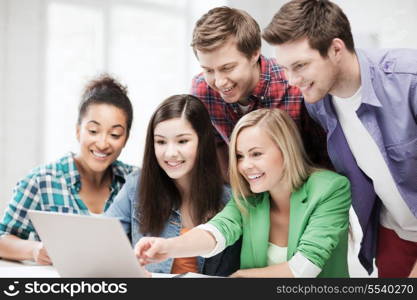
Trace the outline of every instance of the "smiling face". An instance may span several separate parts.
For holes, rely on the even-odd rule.
[[[159,165],[166,173],[169,177],[180,183],[186,181],[188,182],[190,173],[194,166],[197,154],[198,142],[198,138],[197,134],[188,121],[184,118],[175,118],[164,121],[157,124],[154,130],[154,145],[155,155]]]
[[[125,113],[120,109],[112,105],[104,104],[91,104],[88,108],[79,125],[77,125],[77,139],[80,144],[80,151],[76,158],[77,162],[81,164],[84,170],[91,172],[98,173],[105,172],[110,165],[118,158],[127,140],[127,122]]]
[[[259,57],[259,51],[256,52],[250,59],[238,50],[234,39],[230,38],[223,46],[215,50],[208,52],[197,51],[197,57],[202,68],[205,80],[210,87],[219,93],[226,103],[232,103],[240,102],[244,105],[247,104],[247,98],[256,86],[260,78],[260,74],[258,61]]]
[[[250,189],[253,193],[259,193],[276,189],[276,187],[280,185],[283,169],[283,159],[281,151],[278,147],[260,126],[253,126],[244,128],[239,134],[236,141],[237,168],[239,172],[245,179],[249,183]]]
[[[290,85],[297,86],[301,91],[307,103],[314,103],[320,100],[329,93],[332,93],[333,89],[336,85],[339,72],[335,59],[329,50],[329,57],[322,57],[318,50],[313,50],[310,46],[307,39],[306,38],[290,42],[275,46],[277,63],[285,70]]]

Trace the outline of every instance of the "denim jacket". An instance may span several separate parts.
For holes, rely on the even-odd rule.
[[[140,171],[136,171],[127,177],[125,184],[115,199],[114,202],[106,212],[105,215],[111,217],[115,217],[119,219],[133,246],[138,242],[140,238],[144,236],[140,231],[139,221],[137,217],[137,210],[138,206],[137,195],[137,190],[140,173]],[[215,256],[207,259],[201,257],[197,257],[198,263],[198,271],[208,275],[225,276],[229,275],[238,269],[240,264],[240,251],[241,241],[238,241],[237,243],[229,247],[222,252]],[[164,238],[179,236],[181,227],[181,216],[179,210],[172,210],[171,214],[160,236]],[[151,272],[162,273],[171,273],[173,259],[171,258],[161,262],[147,265],[146,269]],[[230,188],[225,187],[222,198],[225,204],[230,198]]]

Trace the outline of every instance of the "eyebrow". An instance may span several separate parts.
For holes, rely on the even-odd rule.
[[[290,65],[293,66],[294,66],[301,63],[301,62],[302,61],[298,60],[294,62]]]
[[[256,146],[251,148],[247,151],[250,152],[256,149],[262,149],[262,147]],[[237,154],[242,153],[242,151],[236,150],[236,153],[239,153]]]
[[[297,64],[304,63],[304,60],[298,60],[294,62],[289,66],[292,67],[293,67],[297,65]],[[283,69],[288,69],[287,67],[281,64],[278,65]]]
[[[91,120],[87,122],[87,124],[90,123],[96,124],[96,125],[100,126],[102,125],[98,122],[94,120]],[[120,124],[115,124],[117,125],[113,125],[112,128],[120,128],[125,129],[124,126],[123,126]]]
[[[190,136],[193,134],[189,133],[184,133],[176,135],[176,137]],[[165,136],[158,134],[154,134],[155,137],[160,137],[165,138]]]
[[[305,63],[306,61],[306,59],[300,59],[291,64],[291,67],[293,67],[299,64]]]
[[[232,61],[234,62],[229,62],[222,65],[217,68],[223,68],[230,65],[236,64],[238,62]],[[214,69],[206,66],[200,65],[202,68],[207,69]]]

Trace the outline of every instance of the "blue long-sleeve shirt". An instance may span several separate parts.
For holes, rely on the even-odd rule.
[[[407,49],[399,49],[367,51],[357,49],[356,54],[360,65],[362,96],[362,103],[357,111],[357,115],[376,143],[392,175],[400,193],[413,215],[417,217],[417,50]],[[368,272],[372,272],[372,262],[375,255],[377,228],[379,221],[380,201],[375,193],[372,182],[358,167],[349,147],[332,104],[332,95],[327,95],[324,99],[314,104],[307,104],[310,115],[319,122],[327,132],[328,153],[336,170],[349,178],[352,185],[352,203],[363,231],[363,238],[359,255],[360,260]]]

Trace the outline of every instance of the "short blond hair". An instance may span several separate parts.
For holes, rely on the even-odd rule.
[[[247,197],[252,196],[253,194],[247,181],[239,172],[237,166],[237,155],[236,153],[237,139],[242,130],[249,127],[258,126],[262,128],[281,151],[283,160],[283,173],[280,181],[290,190],[293,191],[299,188],[315,170],[305,151],[301,137],[297,127],[294,122],[287,113],[279,109],[269,109],[265,108],[250,112],[241,118],[236,125],[232,133],[229,148],[229,173],[233,196],[239,208],[242,212],[246,212],[247,201]]]
[[[216,50],[231,38],[235,39],[238,50],[248,58],[252,57],[261,47],[261,33],[259,25],[247,12],[237,9],[224,6],[211,9],[198,20],[193,31],[192,41],[191,45],[196,56],[197,56],[197,51],[208,52]]]

